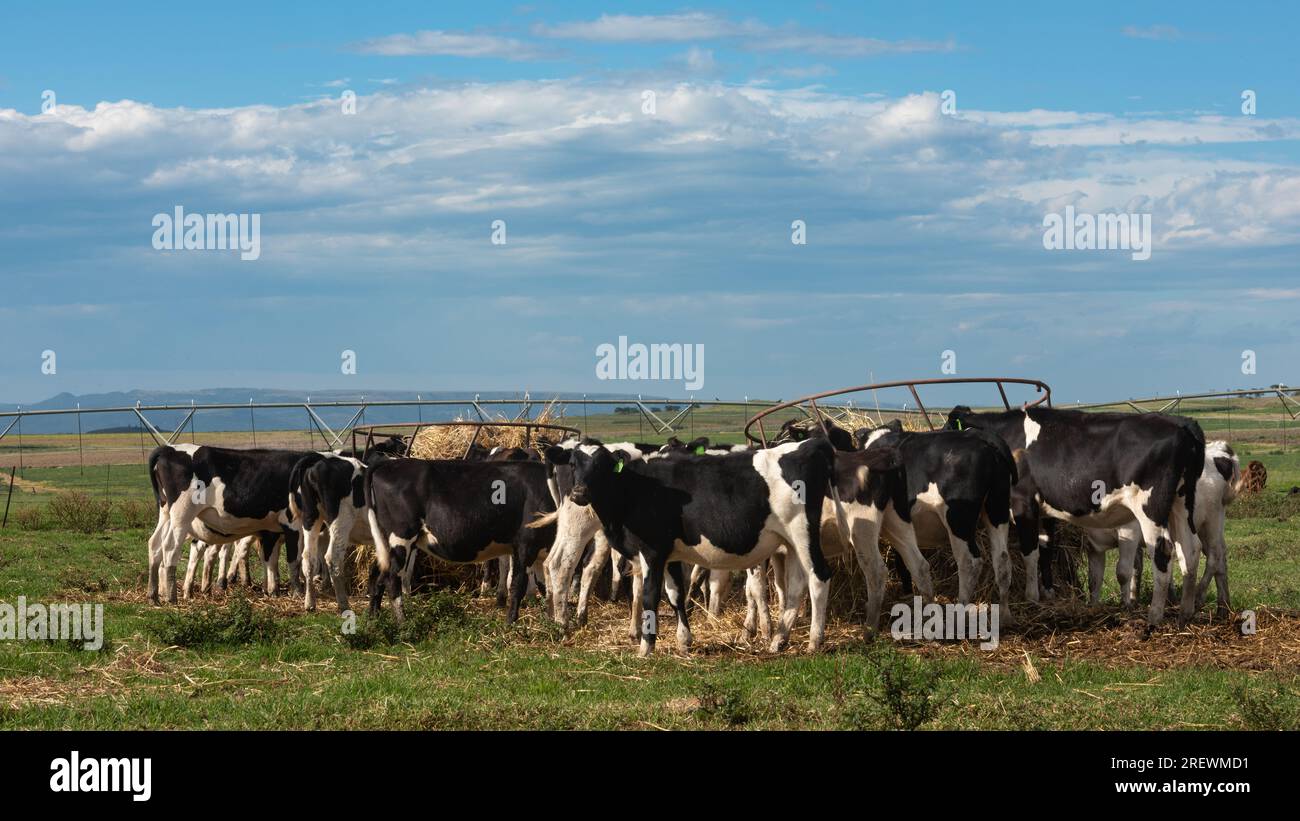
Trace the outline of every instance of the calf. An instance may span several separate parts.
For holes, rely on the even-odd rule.
[[[816,651],[824,638],[827,584],[831,570],[820,549],[822,502],[834,472],[834,451],[828,442],[820,439],[759,451],[718,456],[693,456],[635,461],[623,453],[592,445],[547,449],[547,459],[557,464],[572,464],[575,484],[569,498],[577,509],[590,507],[613,548],[626,557],[639,559],[643,574],[641,655],[651,654],[657,636],[657,608],[667,572],[668,597],[678,616],[678,648],[686,651],[691,640],[685,605],[686,585],[680,561],[722,569],[745,569],[763,562],[783,543],[791,548],[801,569],[788,575],[787,585],[791,588],[771,650],[779,651],[785,644],[798,611],[789,605],[801,597],[805,582],[811,586],[812,614],[809,648]],[[558,511],[533,524],[548,527],[561,520],[559,551],[581,551],[589,534],[561,522],[567,514]],[[564,590],[565,577],[553,578],[551,583]]]
[[[855,434],[862,446],[869,449],[875,441],[891,432],[899,437],[898,445],[906,475],[905,507],[910,514],[911,529],[894,527],[887,531],[910,575],[917,578],[923,596],[933,595],[928,566],[924,564],[918,547],[949,546],[958,569],[958,603],[969,604],[975,595],[983,562],[976,536],[981,523],[987,530],[1001,609],[1009,615],[1010,559],[1008,551],[1012,488],[1020,477],[1009,446],[997,436],[978,430],[963,431],[904,432],[898,419],[881,428],[859,430]],[[1035,601],[1038,592],[1036,584],[1026,586],[1026,597]],[[897,513],[892,511],[886,522],[893,524]]]
[[[327,532],[329,549],[324,558],[340,613],[349,610],[346,550],[351,544],[372,544],[364,493],[365,463],[355,458],[331,454],[309,454],[294,465],[289,478],[289,508],[292,522],[301,529],[303,544],[302,555],[305,575],[304,608],[312,612],[316,607],[314,579],[319,569],[321,535]]]
[[[536,516],[556,509],[548,481],[548,465],[538,461],[475,462],[459,460],[407,460],[385,461],[365,473],[364,494],[377,561],[370,574],[371,610],[377,612],[386,586],[398,618],[402,615],[402,591],[396,568],[401,567],[411,546],[419,547],[431,555],[453,563],[477,563],[509,554],[512,561],[508,622],[514,623],[527,585],[529,567],[551,546],[555,535],[555,527],[525,528]]]
[[[158,523],[149,540],[149,601],[159,603],[160,594],[170,601],[176,601],[175,566],[181,547],[187,539],[221,545],[261,533],[283,534],[290,570],[290,585],[296,587],[298,575],[297,534],[288,523],[288,476],[305,452],[257,449],[241,450],[187,444],[155,448],[148,461],[150,476],[159,509]],[[278,585],[278,540],[263,539],[263,557],[267,562],[266,592],[273,595]]]
[[[1086,527],[1117,527],[1135,518],[1156,566],[1153,598],[1147,621],[1153,627],[1162,620],[1170,579],[1169,561],[1175,549],[1186,555],[1190,582],[1184,585],[1180,622],[1189,621],[1194,611],[1197,546],[1194,541],[1195,485],[1202,471],[1205,454],[1205,437],[1195,420],[1164,414],[1093,413],[1039,407],[980,414],[963,405],[952,409],[946,426],[954,429],[979,428],[998,434],[1012,450],[1024,452],[1018,461],[1021,476],[1012,493],[1012,507],[1022,551],[1027,557],[1039,551],[1039,527],[1042,514]],[[1051,588],[1050,555],[1042,570],[1044,587]]]
[[[1194,520],[1196,535],[1206,555],[1207,571],[1197,586],[1196,608],[1203,606],[1209,582],[1214,579],[1217,591],[1216,613],[1221,619],[1229,616],[1230,604],[1227,580],[1225,526],[1226,506],[1234,500],[1243,482],[1238,457],[1228,443],[1217,440],[1207,443],[1203,470],[1196,484]],[[1104,573],[1105,551],[1118,548],[1119,556],[1116,565],[1116,577],[1119,584],[1122,605],[1127,608],[1134,606],[1141,583],[1142,556],[1138,549],[1142,546],[1141,532],[1134,522],[1114,529],[1089,529],[1085,530],[1089,552],[1089,594],[1091,604],[1098,604]],[[1186,577],[1186,558],[1180,553],[1178,557],[1182,571]]]

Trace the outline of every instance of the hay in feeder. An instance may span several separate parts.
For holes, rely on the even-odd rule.
[[[459,459],[464,457],[472,443],[488,450],[498,447],[507,448],[532,448],[545,440],[553,442],[560,432],[543,428],[486,424],[480,427],[478,422],[458,417],[452,424],[432,425],[421,429],[415,437],[410,452],[411,456],[424,459]],[[537,417],[529,421],[535,424],[562,424],[563,416],[557,405],[558,398],[548,402]],[[498,423],[512,421],[498,414]]]

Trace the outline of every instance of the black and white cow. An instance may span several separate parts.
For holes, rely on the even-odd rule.
[[[371,571],[371,612],[378,610],[386,587],[398,618],[402,615],[402,588],[398,570],[404,564],[408,550],[415,546],[438,558],[455,563],[478,563],[509,554],[512,559],[508,622],[514,623],[529,580],[527,570],[551,546],[555,533],[555,527],[526,528],[536,517],[554,511],[555,505],[548,479],[549,466],[539,461],[482,461],[401,459],[384,462],[365,472],[364,493],[377,560]]]
[[[1094,413],[1038,407],[980,414],[962,405],[951,410],[946,426],[953,429],[978,428],[997,433],[1018,456],[1020,479],[1013,490],[1012,507],[1023,554],[1027,556],[1039,551],[1039,532],[1042,514],[1086,527],[1114,528],[1136,519],[1156,568],[1153,598],[1148,617],[1149,625],[1157,625],[1162,619],[1170,578],[1170,560],[1176,549],[1187,557],[1190,584],[1185,583],[1179,621],[1184,622],[1194,614],[1196,565],[1199,559],[1194,538],[1195,486],[1204,466],[1205,437],[1194,419],[1164,414]],[[1050,558],[1046,555],[1041,572],[1044,588],[1051,589]]]
[[[161,596],[176,601],[175,564],[185,540],[200,540],[209,544],[223,544],[260,534],[283,534],[292,586],[296,588],[299,570],[297,533],[290,525],[288,514],[288,478],[295,464],[305,456],[305,452],[261,449],[243,450],[184,444],[157,447],[149,457],[149,473],[160,512],[157,525],[149,540],[149,571],[148,594],[150,601],[157,604]],[[261,539],[266,563],[266,593],[273,594],[278,586],[278,546],[280,539]]]
[[[1019,477],[1011,451],[999,437],[979,430],[958,431],[904,432],[898,419],[881,428],[859,430],[854,435],[864,448],[870,448],[881,436],[896,435],[906,474],[906,505],[910,515],[910,529],[897,527],[892,510],[887,518],[887,531],[911,577],[916,580],[923,596],[932,595],[929,567],[925,564],[918,547],[936,548],[945,545],[951,549],[958,569],[959,604],[969,604],[974,597],[983,564],[976,532],[982,524],[987,532],[1000,606],[1009,616],[1010,560],[1008,549],[1012,489]],[[1026,598],[1036,601],[1039,586],[1026,584]]]
[[[685,604],[686,582],[681,561],[713,568],[743,570],[763,562],[782,544],[792,549],[799,569],[786,579],[791,592],[771,647],[774,652],[784,647],[798,611],[788,605],[801,597],[805,584],[811,585],[812,613],[809,648],[816,651],[824,638],[829,568],[820,549],[821,506],[834,472],[834,451],[827,441],[819,439],[748,453],[635,460],[626,454],[591,445],[548,449],[546,458],[556,464],[572,464],[575,485],[568,497],[576,508],[590,507],[614,550],[640,562],[643,576],[641,655],[651,654],[657,637],[657,608],[664,586],[678,619],[677,638],[679,649],[688,650],[691,639]],[[535,526],[559,525],[556,550],[580,553],[591,535],[589,517],[583,516],[574,528],[563,522],[573,508],[565,504],[553,515],[541,518]],[[566,578],[552,576],[552,584],[564,590]]]
[[[310,612],[316,609],[315,580],[322,554],[320,544],[323,533],[328,539],[328,551],[324,556],[325,565],[332,582],[340,614],[349,610],[346,551],[351,544],[372,544],[364,492],[365,462],[352,457],[330,454],[310,454],[300,459],[291,472],[288,486],[290,519],[299,528],[302,538],[302,557],[305,577],[304,590],[304,608]]]
[[[1208,584],[1213,578],[1218,593],[1216,610],[1219,617],[1227,618],[1230,608],[1227,573],[1225,528],[1226,508],[1237,496],[1242,479],[1238,457],[1227,442],[1217,440],[1207,443],[1204,467],[1196,485],[1194,520],[1197,540],[1206,556],[1208,569],[1197,585],[1196,609],[1204,605]],[[1140,549],[1143,543],[1140,530],[1135,522],[1113,529],[1085,529],[1086,543],[1089,549],[1089,595],[1091,604],[1098,604],[1105,570],[1105,552],[1118,548],[1116,578],[1119,585],[1122,605],[1127,608],[1135,606],[1141,585],[1142,556]],[[1186,559],[1180,552],[1177,556],[1182,574],[1186,575]]]

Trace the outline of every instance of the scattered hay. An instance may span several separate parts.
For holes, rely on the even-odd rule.
[[[535,447],[544,440],[553,440],[557,432],[551,430],[516,426],[481,425],[471,420],[458,417],[452,424],[434,425],[420,429],[411,446],[410,455],[417,458],[430,459],[459,459],[464,457],[472,443],[480,447],[491,449],[496,447],[525,449]],[[547,403],[538,416],[530,421],[537,424],[563,424],[562,409],[557,407],[558,398]],[[497,422],[513,421],[499,414]]]

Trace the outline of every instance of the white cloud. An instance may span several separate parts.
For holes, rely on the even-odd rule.
[[[817,32],[794,25],[772,26],[757,20],[738,21],[702,12],[663,15],[604,15],[592,21],[579,21],[552,25],[536,24],[532,30],[534,34],[545,37],[596,42],[676,42],[731,39],[739,40],[745,48],[756,51],[801,51],[836,57],[866,57],[894,53],[952,51],[955,43],[913,40],[891,41],[852,35]]]
[[[543,59],[547,55],[541,48],[517,39],[487,34],[427,30],[409,34],[397,34],[365,40],[352,46],[359,53],[386,56],[416,56],[439,55],[465,57],[491,57],[517,61]]]

